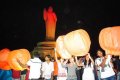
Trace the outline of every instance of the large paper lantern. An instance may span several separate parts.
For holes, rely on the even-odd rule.
[[[7,61],[7,60],[10,50],[6,48],[5,48],[1,50],[0,51],[0,69],[5,70],[10,70],[11,69]]]
[[[71,55],[66,49],[63,42],[64,36],[59,36],[56,41],[56,51],[59,53],[61,57],[65,59],[69,59],[71,56]]]
[[[9,53],[8,60],[10,67],[15,70],[24,70],[24,68],[19,64],[18,59],[22,64],[26,64],[31,57],[30,58],[30,54],[28,50],[24,49],[17,49],[19,50],[14,50]]]
[[[82,56],[86,55],[89,51],[91,43],[90,38],[88,34],[85,30],[81,29],[77,30],[76,30],[69,33],[65,35],[64,40],[65,41],[63,41],[65,46],[67,50],[71,55],[78,56]]]
[[[108,27],[101,30],[99,36],[99,43],[102,49],[106,51],[107,54],[118,55],[120,55],[120,26],[115,26],[113,27]]]

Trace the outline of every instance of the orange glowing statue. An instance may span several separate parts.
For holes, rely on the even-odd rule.
[[[54,40],[55,38],[55,31],[56,27],[57,17],[55,13],[53,12],[53,8],[51,6],[48,8],[48,12],[45,7],[44,9],[43,14],[43,16],[46,26],[46,40]]]

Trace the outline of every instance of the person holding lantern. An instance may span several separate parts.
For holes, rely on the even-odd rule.
[[[63,67],[67,68],[67,80],[77,80],[76,72],[77,64],[76,64],[74,56],[73,55],[70,59],[66,59],[62,64]]]
[[[100,60],[101,62],[103,58],[104,58],[102,50],[97,50],[97,54],[98,58],[95,59],[95,65],[97,73],[98,80],[102,80],[101,79],[100,66],[98,65]]]
[[[26,68],[27,69],[29,73],[26,74],[26,80],[29,80],[27,79],[32,80],[39,80],[41,74],[40,69],[41,71],[41,66],[42,64],[40,59],[39,58],[39,54],[36,53],[36,55],[35,53],[33,59],[31,59],[26,63],[28,64],[22,64],[20,60],[17,60],[17,61],[21,66],[22,68]],[[28,74],[28,75],[27,76],[27,74]]]
[[[94,61],[90,55],[89,52],[85,57],[84,65],[84,69],[82,77],[82,80],[95,80],[94,71],[93,73],[94,67]]]
[[[57,57],[57,53],[55,48],[55,57],[54,68],[54,72],[57,72],[57,74],[56,79],[53,80],[66,80],[67,78],[67,72],[66,68],[62,67],[63,59],[61,57]],[[57,67],[57,71],[56,70]],[[55,66],[55,64],[56,64],[56,65]]]
[[[101,79],[104,80],[115,80],[115,73],[113,69],[113,65],[111,61],[111,57],[112,59],[111,55],[106,54],[104,58],[100,60],[97,60],[97,63],[100,68]]]
[[[76,56],[75,59],[76,59],[77,69],[76,70],[77,80],[82,80],[82,77],[84,69],[84,56],[78,56],[80,57]]]

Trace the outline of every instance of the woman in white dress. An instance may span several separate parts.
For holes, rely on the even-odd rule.
[[[55,59],[57,63],[58,67],[58,71],[57,80],[66,80],[67,78],[67,69],[62,66],[63,60],[62,58],[57,58],[57,55],[55,50]]]
[[[66,80],[67,78],[67,69],[61,66],[63,65],[61,63],[63,60],[62,59],[60,60],[61,62],[58,62],[58,75],[57,80]]]
[[[94,73],[93,74],[94,66],[94,62],[89,53],[85,56],[84,67],[84,71],[82,76],[82,80],[95,80]]]

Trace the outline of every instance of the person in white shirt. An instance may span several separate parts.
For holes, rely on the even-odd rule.
[[[34,58],[29,60],[27,63],[28,64],[23,64],[18,60],[17,60],[20,65],[24,68],[28,69],[28,65],[30,67],[29,71],[30,70],[29,76],[29,80],[39,80],[41,73],[40,69],[41,71],[41,64],[42,64],[40,59],[39,58],[39,54],[35,53],[37,54],[34,54]]]
[[[45,62],[43,62],[42,67],[42,74],[43,72],[42,77],[46,80],[51,80],[53,78],[53,74],[54,68],[53,62],[51,62],[51,56],[50,55],[46,55],[45,58]]]
[[[113,66],[111,60],[111,55],[106,54],[106,56],[100,60],[96,60],[97,63],[100,68],[101,78],[103,80],[115,80],[115,73],[113,69]]]
[[[97,73],[98,80],[102,80],[101,79],[100,67],[99,64],[101,63],[98,63],[102,61],[103,58],[104,60],[103,51],[101,50],[97,50],[97,54],[98,58],[95,59],[95,65]]]
[[[30,59],[27,63],[28,67],[29,65],[30,67],[29,79],[38,80],[40,77],[41,73],[40,69],[41,71],[41,60],[39,58],[39,54],[35,54],[33,59]]]

